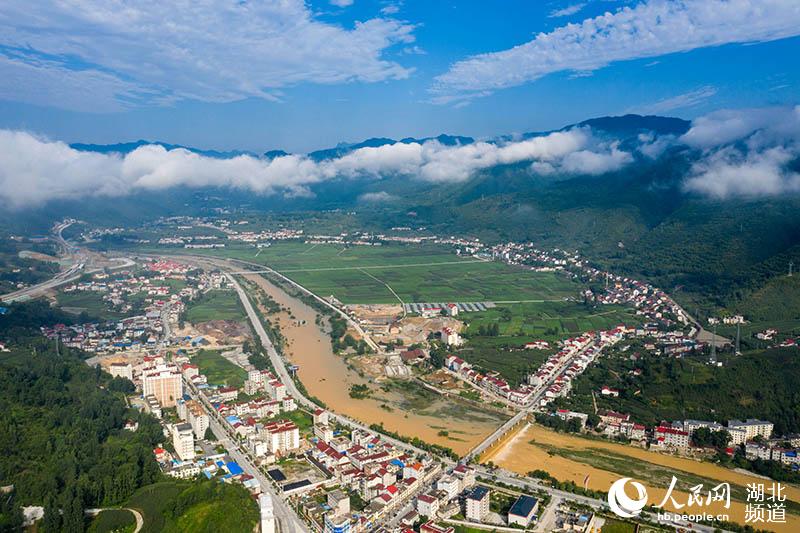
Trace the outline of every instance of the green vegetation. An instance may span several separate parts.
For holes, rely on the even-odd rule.
[[[635,325],[641,323],[641,319],[628,310],[618,306],[589,306],[579,302],[561,301],[557,302],[531,302],[499,306],[477,313],[465,314],[461,317],[467,325],[464,335],[470,340],[457,354],[464,359],[485,369],[497,371],[513,385],[518,385],[528,373],[536,369],[556,350],[558,341],[589,331],[612,328],[620,324]],[[552,347],[548,350],[524,350],[525,343],[536,340],[547,340]]]
[[[371,392],[368,386],[364,384],[352,384],[349,391],[349,397],[356,399],[364,399],[370,397]]]
[[[234,291],[224,290],[211,290],[188,303],[185,313],[185,320],[192,323],[204,322],[214,320],[225,320],[244,321],[246,317],[240,301],[237,295]]]
[[[410,245],[356,246],[345,248],[333,245],[312,245],[287,242],[274,244],[254,258],[252,248],[243,249],[231,248],[209,251],[210,254],[241,259],[261,263],[278,271],[323,297],[331,295],[346,303],[396,303],[397,299],[385,285],[389,284],[404,302],[449,301],[494,301],[540,299],[558,300],[575,295],[580,285],[559,274],[534,272],[496,262],[456,256],[448,247],[429,245]]]
[[[164,438],[160,426],[154,418],[127,408],[116,383],[110,376],[85,365],[80,353],[62,346],[58,355],[53,343],[39,336],[36,327],[60,321],[65,317],[42,301],[28,304],[14,304],[7,315],[0,316],[0,337],[15,339],[10,352],[0,354],[0,463],[0,484],[16,486],[15,499],[20,505],[44,505],[46,510],[43,527],[44,531],[84,531],[83,508],[120,504],[139,487],[151,483],[161,476],[151,449]],[[128,418],[139,421],[139,431],[129,432],[121,429]]]
[[[605,522],[601,530],[601,533],[635,533],[637,530],[636,524],[629,522],[625,522],[615,519],[609,518],[605,518]]]
[[[467,322],[466,336],[506,336],[529,337],[546,340],[552,343],[588,331],[609,329],[621,324],[632,326],[641,324],[641,318],[622,306],[588,306],[582,303],[569,301],[557,302],[531,302],[499,306],[482,312],[465,314],[461,318]],[[496,334],[492,334],[491,327],[495,327]]]
[[[247,372],[242,368],[229,361],[222,356],[219,351],[211,350],[199,350],[192,358],[192,362],[198,366],[201,373],[206,376],[210,384],[221,385],[225,385],[231,387],[241,388],[244,382],[247,378]]]
[[[247,490],[239,484],[225,484],[212,480],[193,483],[178,481],[170,481],[153,484],[138,490],[127,503],[126,507],[135,508],[142,513],[145,522],[143,531],[155,531],[174,532],[187,531],[212,532],[223,531],[251,533],[258,519],[258,510]]]
[[[638,352],[639,360],[631,361],[631,352],[612,352],[587,369],[574,383],[571,398],[557,402],[558,406],[569,406],[581,412],[592,412],[592,391],[597,392],[604,384],[621,390],[619,398],[597,396],[598,407],[612,409],[630,414],[635,421],[651,426],[662,420],[705,419],[724,422],[729,419],[753,417],[767,419],[774,422],[776,435],[800,431],[800,397],[796,386],[800,379],[800,348],[775,349],[750,352],[737,357],[731,356],[722,368],[712,367],[706,364],[707,358],[689,356],[679,359],[652,355],[646,352]],[[639,377],[630,373],[635,367],[643,371]]]
[[[313,425],[313,419],[310,413],[302,409],[298,409],[288,412],[284,412],[264,421],[268,422],[280,420],[289,420],[295,423],[298,427],[301,433],[301,434],[311,432]]]
[[[91,291],[74,291],[72,292],[59,292],[57,298],[58,305],[76,313],[85,313],[93,320],[115,320],[125,317],[124,313],[113,311],[108,303],[102,300],[102,293]]]
[[[53,277],[59,270],[59,265],[55,262],[39,260],[20,256],[20,252],[37,252],[53,257],[57,252],[53,243],[36,243],[28,241],[22,242],[10,239],[7,232],[4,228],[0,233],[0,295],[17,290],[19,283],[27,286],[39,283]]]
[[[122,509],[111,509],[100,512],[92,521],[89,528],[90,533],[106,533],[124,531],[133,531],[135,527],[136,521],[135,517],[132,512]]]

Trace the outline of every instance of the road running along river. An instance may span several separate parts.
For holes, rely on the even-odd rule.
[[[365,399],[354,399],[348,394],[352,384],[368,384],[367,380],[348,367],[343,356],[333,353],[329,335],[317,325],[317,311],[258,274],[247,274],[242,277],[254,283],[280,305],[290,310],[292,317],[286,312],[270,315],[270,320],[276,321],[286,341],[285,353],[292,363],[299,366],[298,375],[310,394],[318,398],[335,411],[369,424],[382,423],[386,429],[407,436],[415,436],[425,441],[448,447],[461,454],[466,452],[504,422],[501,416],[491,411],[478,410],[464,403],[436,396],[422,406],[414,391],[403,395],[401,387],[394,387],[387,393],[376,384],[369,384],[374,395]],[[382,406],[389,406],[391,412]],[[445,430],[448,435],[439,434]]]

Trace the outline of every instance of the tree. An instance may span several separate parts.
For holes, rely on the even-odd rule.
[[[45,500],[43,522],[43,528],[46,533],[55,533],[61,531],[61,515],[54,496],[50,493]]]

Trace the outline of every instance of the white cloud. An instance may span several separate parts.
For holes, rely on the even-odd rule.
[[[342,7],[342,8],[351,6],[354,2],[354,0],[329,0],[331,4],[338,7]]]
[[[217,2],[210,0],[177,3],[148,0],[124,4],[91,0],[79,2],[6,0],[0,8],[0,97],[80,110],[93,107],[97,94],[103,110],[121,108],[141,103],[160,103],[182,99],[223,102],[252,98],[280,99],[281,89],[305,82],[328,84],[407,78],[411,70],[383,57],[386,50],[395,45],[405,46],[413,42],[413,25],[388,18],[377,18],[355,23],[351,29],[317,20],[303,0],[270,0],[255,2]],[[61,94],[63,79],[67,79],[65,94]]]
[[[385,203],[396,200],[396,196],[392,195],[385,191],[379,191],[377,192],[373,192],[365,193],[359,196],[358,200],[362,202],[373,203]]]
[[[763,135],[776,136],[780,138],[797,138],[800,134],[800,105],[793,108],[779,107],[752,109],[720,110],[698,118],[694,120],[689,131],[681,137],[681,141],[691,146],[699,148],[706,148],[721,145],[745,138],[758,131],[762,131]]]
[[[793,108],[772,108],[741,110],[724,110],[696,119],[691,128],[680,140],[691,146],[702,149],[700,160],[693,165],[690,176],[684,182],[684,190],[719,199],[734,197],[753,197],[770,196],[800,191],[800,175],[790,169],[790,163],[800,159],[800,105]]]
[[[61,142],[47,140],[25,132],[0,130],[0,200],[13,207],[39,205],[54,199],[96,196],[119,196],[138,191],[158,191],[176,187],[198,187],[215,186],[242,189],[261,194],[309,195],[312,184],[337,177],[354,178],[358,177],[377,178],[400,176],[434,182],[460,182],[468,179],[480,170],[503,164],[534,163],[533,170],[540,173],[599,174],[618,169],[632,161],[632,155],[619,150],[617,143],[595,139],[589,128],[578,128],[520,141],[497,144],[480,142],[459,146],[446,146],[434,140],[423,143],[399,143],[377,147],[364,147],[338,158],[316,162],[302,155],[290,155],[267,160],[244,155],[228,159],[209,158],[183,149],[167,150],[158,145],[143,146],[126,155],[80,152]],[[376,193],[362,196],[361,201],[387,201],[389,197]]]
[[[693,107],[705,102],[709,99],[717,94],[718,90],[712,86],[705,86],[694,90],[671,97],[663,99],[653,103],[634,107],[630,109],[630,112],[645,114],[661,114],[680,109],[685,109]]]
[[[556,18],[570,16],[578,13],[585,7],[586,3],[579,3],[570,5],[569,5],[561,9],[551,11],[548,17],[552,18]]]
[[[433,101],[440,103],[480,96],[492,91],[533,81],[551,73],[566,71],[586,72],[596,70],[616,61],[659,56],[666,54],[731,43],[762,42],[800,35],[800,3],[794,0],[649,0],[632,7],[627,7],[575,24],[567,24],[548,33],[540,33],[533,40],[510,49],[477,55],[454,63],[447,72],[437,77],[431,91]]]
[[[744,155],[739,149],[729,147],[712,154],[694,167],[694,175],[687,179],[684,186],[687,191],[695,192],[717,199],[725,199],[731,197],[753,197],[772,196],[800,191],[800,174],[789,171],[786,167],[787,163],[798,157],[798,152],[784,147],[775,147]]]

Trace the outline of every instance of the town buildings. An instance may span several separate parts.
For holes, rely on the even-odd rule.
[[[163,364],[144,369],[142,375],[142,390],[144,396],[153,395],[162,407],[175,407],[177,400],[183,396],[183,386],[181,374],[176,365],[168,364]]]
[[[192,426],[187,423],[180,423],[172,426],[173,445],[176,455],[183,461],[190,461],[195,458],[194,441],[194,436]]]

